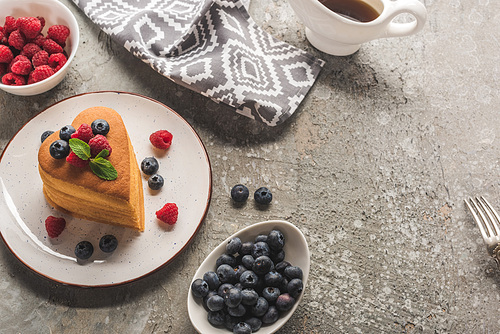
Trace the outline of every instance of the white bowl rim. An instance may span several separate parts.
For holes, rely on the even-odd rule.
[[[201,277],[204,273],[200,273],[200,269],[206,264],[207,260],[213,257],[217,254],[222,254],[224,245],[231,239],[237,236],[239,236],[250,230],[268,227],[266,230],[271,230],[270,228],[279,225],[285,226],[288,229],[293,230],[305,246],[304,253],[304,258],[308,259],[306,260],[307,266],[301,266],[303,273],[303,282],[304,288],[293,307],[285,315],[280,317],[274,324],[263,326],[258,332],[263,334],[274,333],[284,325],[294,313],[303,298],[306,289],[310,268],[310,253],[306,238],[300,229],[296,226],[288,221],[276,219],[264,221],[247,226],[228,237],[212,250],[205,258],[199,266],[190,282],[188,292],[187,305],[189,317],[192,324],[196,331],[200,333],[206,334],[197,324],[196,319],[194,319],[194,313],[199,304],[192,295],[191,283],[196,279]],[[227,329],[223,328],[212,327],[214,333],[230,333]],[[201,306],[205,314],[206,310]],[[290,264],[294,265],[293,260]]]

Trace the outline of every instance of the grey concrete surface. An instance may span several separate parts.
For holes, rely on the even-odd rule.
[[[77,15],[81,30],[80,50],[66,79],[52,91],[36,97],[18,97],[0,91],[0,152],[25,122],[51,104],[76,94],[101,90],[118,90],[144,94],[172,107],[194,127],[207,147],[213,170],[213,198],[206,220],[190,247],[172,263],[155,274],[128,285],[106,289],[82,289],[59,285],[34,274],[13,257],[3,243],[0,248],[0,333],[195,333],[188,318],[186,302],[187,283],[210,250],[241,227],[272,218],[286,219],[298,225],[305,234],[311,249],[311,276],[301,306],[279,333],[499,333],[500,274],[486,253],[480,234],[462,202],[467,195],[483,194],[500,209],[500,175],[499,156],[500,136],[499,97],[500,1],[425,0],[429,18],[423,32],[407,38],[378,40],[364,45],[358,53],[347,57],[328,56],[314,49],[305,39],[304,29],[285,0],[253,0],[250,12],[257,23],[274,36],[310,52],[327,61],[319,79],[295,115],[279,128],[267,128],[201,96],[171,83],[107,38],[68,0],[63,1]],[[253,188],[268,186],[275,196],[268,210],[258,210],[251,201],[241,208],[232,207],[229,193],[232,185],[242,182]]]

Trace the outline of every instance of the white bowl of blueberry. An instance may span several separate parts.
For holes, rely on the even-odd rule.
[[[254,224],[241,230],[228,238],[213,250],[203,262],[193,277],[188,295],[188,310],[191,322],[199,333],[227,333],[232,332],[237,334],[262,333],[274,333],[285,324],[295,311],[302,299],[309,275],[310,257],[307,242],[301,231],[291,223],[279,220],[274,220]]]

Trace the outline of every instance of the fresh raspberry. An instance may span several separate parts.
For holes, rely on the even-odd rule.
[[[71,138],[77,138],[87,143],[94,137],[93,131],[89,125],[85,123],[84,123],[80,125],[80,127],[71,136]]]
[[[66,158],[66,162],[76,167],[83,168],[89,165],[89,160],[84,160],[79,157],[72,151],[71,150],[69,154]]]
[[[4,31],[0,31],[0,44],[6,44],[8,43],[8,39],[7,38],[3,32]],[[1,29],[1,25],[0,27]]]
[[[42,65],[37,67],[29,74],[28,83],[34,83],[39,82],[49,77],[54,74],[53,70],[50,66],[46,65]]]
[[[19,86],[24,85],[26,84],[26,80],[23,76],[12,73],[6,73],[2,78],[2,83],[6,85]]]
[[[25,44],[21,52],[21,54],[27,57],[27,58],[31,60],[34,55],[41,50],[40,46],[32,42]]]
[[[46,51],[42,50],[41,50],[34,55],[32,59],[33,66],[36,67],[44,65],[48,65],[49,55]]]
[[[7,73],[7,64],[3,63],[0,63],[0,78],[5,74]]]
[[[70,29],[66,26],[62,25],[54,25],[48,28],[47,34],[48,38],[53,39],[57,44],[61,45],[65,44],[66,40],[70,33]]]
[[[165,130],[158,130],[150,135],[150,141],[154,147],[161,149],[168,149],[171,145],[173,137],[173,136],[169,131]]]
[[[91,156],[94,157],[98,155],[103,149],[105,149],[109,151],[109,155],[111,155],[112,149],[106,137],[98,134],[90,140],[88,144],[89,144],[91,151]]]
[[[35,44],[42,48],[44,43],[46,39],[46,37],[41,34],[39,34],[34,38],[30,40],[30,42]]]
[[[42,48],[50,54],[57,53],[61,53],[63,52],[63,48],[56,42],[53,40],[49,38],[47,38],[44,42]]]
[[[11,47],[13,47],[18,50],[22,50],[23,48],[26,43],[26,39],[24,35],[19,31],[21,30],[15,30],[9,35],[8,42]]]
[[[160,220],[170,225],[174,225],[177,221],[178,215],[178,208],[176,204],[174,203],[166,203],[160,210],[156,211],[156,217]]]
[[[12,72],[12,66],[15,62],[20,61],[29,61],[29,60],[26,56],[22,55],[17,55],[9,64],[7,68],[7,72]]]
[[[65,229],[66,223],[65,219],[63,218],[59,218],[52,216],[48,216],[45,221],[45,227],[49,237],[51,238],[55,238],[59,236],[63,231]]]
[[[25,56],[24,58],[26,59],[22,59],[14,60],[10,66],[11,70],[14,74],[23,75],[27,75],[31,72],[32,68],[32,63]],[[19,56],[15,58],[20,58]]]
[[[12,61],[14,57],[12,52],[8,46],[4,45],[0,45],[0,63],[9,63]]]
[[[18,28],[17,25],[16,20],[15,18],[11,16],[7,16],[5,20],[5,23],[3,29],[4,34],[7,36],[13,31],[17,29]]]
[[[56,72],[60,69],[66,64],[67,60],[66,56],[64,54],[60,53],[54,53],[56,54],[51,54],[48,60],[48,65],[54,69],[54,72]]]
[[[26,37],[27,38],[33,38],[37,36],[40,32],[42,29],[42,25],[39,19],[35,17],[21,17],[17,19],[17,25],[19,29]]]
[[[36,17],[39,19],[41,26],[41,31],[44,27],[46,22],[44,17],[38,16]]]

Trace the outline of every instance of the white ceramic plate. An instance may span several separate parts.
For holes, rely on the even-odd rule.
[[[289,320],[301,301],[307,284],[310,266],[310,255],[306,239],[300,230],[292,224],[286,221],[276,220],[272,220],[254,224],[243,229],[229,237],[213,250],[202,263],[193,277],[192,281],[198,278],[202,278],[207,271],[216,271],[215,265],[217,258],[225,252],[226,246],[229,240],[235,237],[239,237],[243,242],[248,241],[253,241],[258,234],[268,234],[271,230],[276,229],[281,230],[285,238],[285,260],[295,266],[299,266],[303,272],[303,280],[304,290],[298,298],[292,309],[282,315],[274,324],[262,326],[258,333],[263,334],[268,334],[276,332],[279,329]],[[193,298],[190,285],[187,301],[190,320],[197,331],[204,334],[213,333],[230,333],[227,329],[214,327],[207,321],[207,312],[203,306],[202,300]]]
[[[5,149],[0,160],[0,233],[7,246],[18,259],[34,271],[52,280],[67,284],[90,287],[116,285],[132,281],[153,272],[169,262],[185,248],[199,229],[207,212],[211,196],[211,171],[209,159],[203,144],[193,129],[182,117],[166,106],[154,100],[130,93],[114,92],[95,92],[72,97],[56,103],[36,116],[17,133]],[[39,176],[37,154],[40,144],[40,136],[46,130],[56,130],[72,122],[77,114],[87,108],[95,106],[105,106],[115,109],[121,115],[129,133],[139,164],[146,156],[156,156],[160,164],[159,172],[165,179],[165,185],[160,191],[154,193],[149,190],[146,177],[143,178],[146,219],[146,230],[141,233],[129,229],[77,219],[60,213],[48,205],[42,193],[42,182]],[[149,134],[160,129],[169,130],[173,135],[173,144],[164,154],[153,148],[149,140]],[[171,228],[157,220],[155,212],[168,202],[175,202],[180,210],[177,223]],[[48,238],[44,224],[45,218],[50,215],[66,217],[67,227],[57,239]],[[83,264],[75,259],[74,250],[77,242],[87,240],[94,244],[94,255]],[[119,239],[119,245],[116,251],[110,255],[106,255],[99,250],[98,241],[104,234],[113,234]]]

